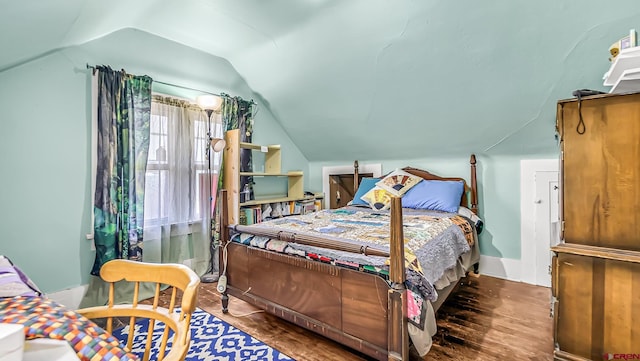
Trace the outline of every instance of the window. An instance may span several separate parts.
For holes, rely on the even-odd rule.
[[[218,115],[209,121],[205,112],[185,101],[156,95],[153,99],[151,111],[149,149],[145,185],[145,199],[144,208],[145,228],[156,226],[198,223],[209,217],[210,203],[210,195],[217,187],[217,171],[220,167],[221,155],[212,151],[210,161],[208,145],[209,134],[220,136],[222,128]]]

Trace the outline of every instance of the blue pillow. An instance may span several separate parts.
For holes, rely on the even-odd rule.
[[[370,190],[375,187],[380,178],[372,178],[366,177],[362,178],[360,184],[352,202],[352,205],[364,205],[369,206],[369,204],[360,198],[363,196]]]
[[[423,209],[442,211],[452,213],[457,212],[459,207],[464,189],[464,183],[461,181],[450,181],[424,180],[413,187],[406,193],[402,199],[402,205],[404,208]]]

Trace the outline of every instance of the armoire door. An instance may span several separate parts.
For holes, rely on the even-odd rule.
[[[555,265],[553,294],[557,302],[555,309],[555,338],[558,348],[555,353],[558,360],[571,359],[575,356],[593,360],[601,360],[604,354],[623,354],[636,353],[640,356],[640,263],[640,259],[635,258],[635,262],[565,253],[558,253],[554,260]]]
[[[562,163],[562,219],[564,223],[564,242],[640,251],[640,220],[637,209],[640,202],[640,94],[592,96],[579,102],[575,100],[559,101],[558,106],[558,129],[561,139]]]

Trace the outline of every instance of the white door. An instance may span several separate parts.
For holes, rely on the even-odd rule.
[[[536,284],[547,287],[551,286],[551,256],[550,246],[557,244],[559,219],[559,184],[558,182],[559,172],[555,171],[535,171],[535,187],[536,191],[535,202],[535,226],[536,268]]]

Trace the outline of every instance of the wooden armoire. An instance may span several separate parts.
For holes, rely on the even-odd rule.
[[[627,94],[607,94],[558,101],[556,125],[561,151],[561,200],[562,242],[553,249],[552,284],[555,350],[555,360],[598,360],[616,358],[621,355],[640,355],[640,93]]]

